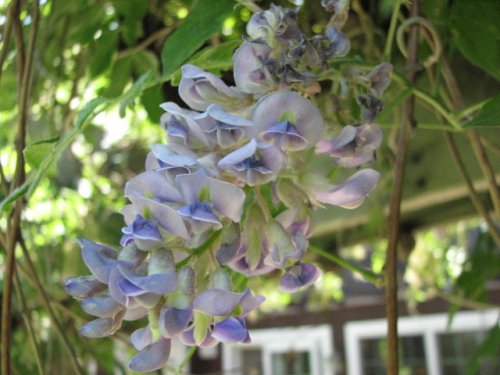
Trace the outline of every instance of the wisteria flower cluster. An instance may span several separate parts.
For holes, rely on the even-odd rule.
[[[69,278],[66,283],[67,293],[80,300],[84,312],[97,317],[80,328],[83,335],[95,338],[111,335],[119,329],[123,321],[133,321],[148,317],[148,324],[132,333],[131,340],[138,352],[129,363],[130,369],[141,372],[153,371],[164,366],[169,356],[171,340],[177,338],[186,345],[211,346],[221,342],[250,342],[245,317],[263,302],[265,298],[233,284],[238,275],[253,277],[275,271],[281,272],[280,287],[283,291],[294,292],[315,282],[320,274],[318,267],[303,262],[311,229],[311,210],[324,203],[349,208],[358,207],[378,182],[379,173],[371,169],[361,169],[341,184],[319,188],[316,184],[303,184],[301,179],[309,157],[323,153],[330,155],[334,163],[343,168],[358,168],[373,161],[382,137],[381,129],[371,121],[381,108],[379,98],[389,81],[390,65],[384,64],[360,78],[369,90],[359,99],[365,123],[345,126],[338,135],[325,139],[325,123],[318,107],[307,97],[319,92],[318,73],[324,70],[332,59],[346,55],[349,49],[349,39],[333,25],[322,35],[307,38],[297,26],[295,10],[274,6],[269,10],[254,14],[247,26],[248,37],[234,53],[233,64],[235,86],[229,86],[220,78],[193,65],[183,65],[179,93],[188,109],[171,102],[162,104],[161,124],[167,135],[167,144],[152,144],[144,171],[125,184],[125,195],[130,202],[122,211],[126,225],[122,230],[121,250],[80,238],[83,259],[92,275]]]

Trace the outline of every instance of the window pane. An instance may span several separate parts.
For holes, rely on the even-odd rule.
[[[242,358],[242,374],[247,375],[263,375],[262,364],[262,353],[261,349],[257,348],[253,348],[249,349],[242,350],[241,354]]]
[[[426,375],[427,373],[425,358],[423,336],[412,336],[410,337],[401,337],[399,340],[400,364],[400,375]],[[386,370],[387,352],[387,339],[377,338],[375,339],[366,339],[361,341],[361,345],[363,366],[363,375],[384,375],[388,372]]]
[[[308,352],[288,352],[286,353],[274,353],[272,356],[272,366],[273,370],[272,375],[311,375],[310,362],[310,356]]]
[[[440,350],[441,364],[443,373],[447,375],[461,375],[466,374],[468,363],[471,357],[482,342],[486,336],[486,332],[482,331],[474,332],[459,332],[442,334],[438,336],[438,341]],[[481,365],[476,374],[479,375],[495,375],[500,374],[500,347],[497,354],[498,359],[496,363],[490,359],[486,358],[483,359]]]

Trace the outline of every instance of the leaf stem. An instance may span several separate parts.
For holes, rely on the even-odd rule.
[[[392,48],[394,43],[396,31],[396,27],[399,13],[402,2],[402,0],[397,0],[392,12],[389,29],[383,54],[383,60],[390,62],[391,58]]]
[[[309,245],[309,250],[339,265],[344,268],[349,270],[354,273],[358,274],[363,277],[366,281],[379,286],[382,282],[381,276],[371,271],[351,263],[341,258],[334,254],[314,245]]]

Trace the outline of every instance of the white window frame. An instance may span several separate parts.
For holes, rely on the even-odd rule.
[[[398,332],[400,337],[419,335],[423,337],[427,371],[428,375],[446,375],[441,373],[438,342],[438,335],[444,333],[479,331],[491,329],[498,322],[500,309],[491,309],[479,311],[460,311],[455,314],[450,326],[448,326],[448,314],[444,313],[421,316],[401,317],[398,321]],[[346,355],[348,375],[362,375],[361,340],[375,338],[385,338],[387,331],[387,321],[383,319],[374,320],[350,322],[344,326],[344,340]]]
[[[280,328],[260,329],[250,330],[249,332],[252,342],[247,344],[238,343],[236,344],[224,344],[222,347],[222,360],[224,374],[234,374],[234,369],[242,368],[242,360],[241,355],[242,351],[254,348],[262,350],[263,375],[272,375],[272,355],[278,353],[285,353],[290,351],[303,352],[308,352],[310,355],[311,375],[334,375],[335,371],[334,367],[333,352],[334,354],[332,328],[330,325],[318,325],[316,326],[304,326]]]

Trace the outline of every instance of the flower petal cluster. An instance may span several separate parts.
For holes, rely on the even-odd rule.
[[[250,290],[233,287],[233,277],[251,277],[276,271],[281,274],[280,290],[292,293],[312,284],[320,277],[319,268],[305,262],[311,230],[311,209],[323,203],[352,208],[359,206],[374,187],[380,174],[372,169],[360,170],[342,183],[323,189],[310,189],[302,185],[298,176],[307,168],[303,160],[317,153],[327,153],[339,167],[357,167],[374,161],[374,152],[380,146],[382,134],[379,126],[368,121],[362,125],[347,126],[335,137],[323,140],[326,124],[320,111],[310,97],[320,89],[315,74],[334,58],[347,54],[350,40],[335,26],[328,27],[325,34],[307,38],[296,24],[296,11],[273,5],[270,10],[255,13],[246,27],[249,36],[235,52],[233,58],[234,86],[227,85],[221,78],[196,66],[183,65],[179,93],[187,108],[172,102],[160,104],[164,112],[160,120],[168,142],[151,145],[144,171],[127,182],[123,193],[129,202],[121,211],[125,222],[120,250],[85,239],[79,239],[83,259],[91,275],[67,278],[66,291],[80,301],[83,310],[96,318],[80,327],[82,335],[94,338],[109,336],[116,332],[124,321],[148,318],[148,323],[131,334],[131,342],[138,352],[128,364],[133,371],[150,372],[162,368],[168,360],[172,340],[177,339],[186,345],[213,346],[220,342],[250,342],[245,318],[265,301],[263,296],[254,296]],[[357,98],[372,113],[377,114],[378,97],[388,84],[389,65],[382,65],[363,78],[370,91],[364,99]]]

